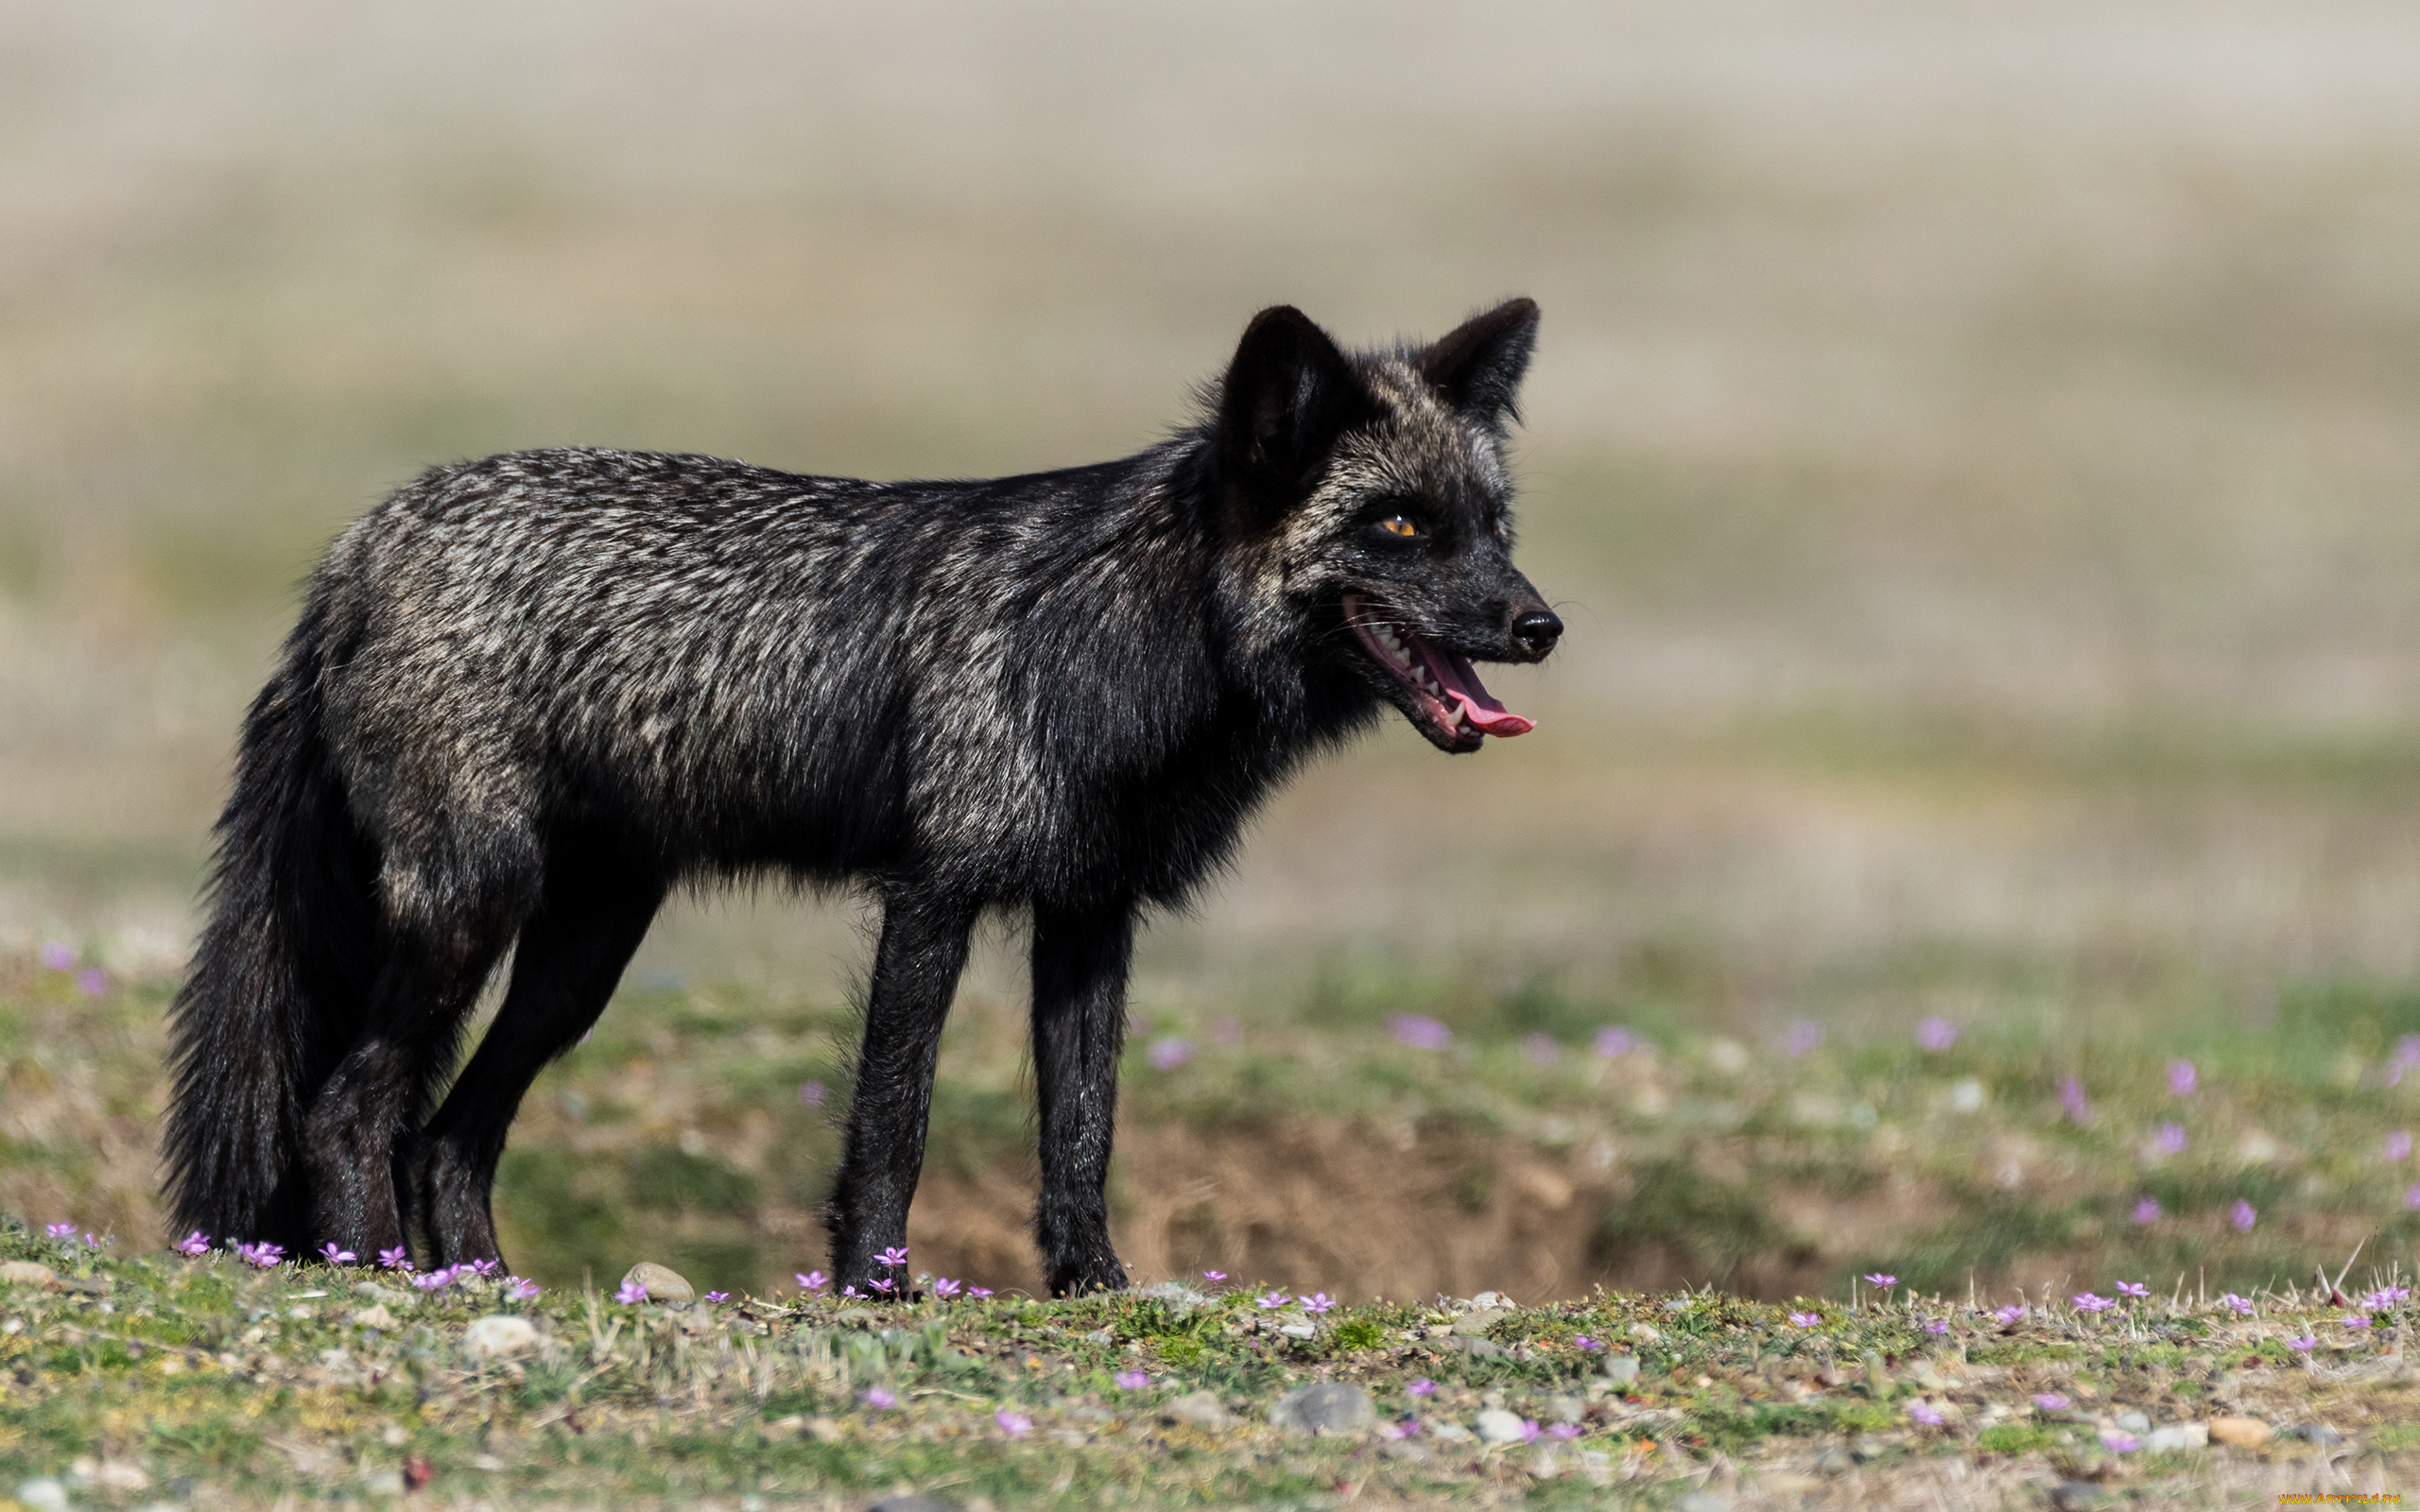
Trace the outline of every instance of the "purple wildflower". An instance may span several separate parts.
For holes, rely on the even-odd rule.
[[[1285,1292],[1273,1290],[1270,1293],[1254,1298],[1255,1304],[1262,1311],[1273,1311],[1287,1306],[1291,1299]]]
[[[2066,1410],[2070,1405],[2069,1400],[2058,1393],[2043,1393],[2032,1397],[2032,1403],[2038,1409],[2044,1412],[2055,1412]]]
[[[994,1414],[995,1422],[1010,1437],[1020,1437],[1029,1433],[1032,1427],[1031,1418],[1003,1407]]]
[[[263,1241],[250,1246],[238,1245],[235,1252],[246,1263],[259,1268],[272,1268],[284,1263],[285,1251],[283,1246],[271,1242]]]
[[[2382,1154],[2384,1159],[2390,1161],[2399,1161],[2410,1157],[2413,1147],[2413,1137],[2410,1130],[2398,1130],[2387,1134],[2382,1143]]]
[[[1206,1269],[1201,1273],[1205,1280],[1214,1283],[1222,1281],[1227,1279],[1227,1273],[1214,1269]]]
[[[878,1256],[878,1263],[887,1267],[896,1267],[906,1264],[910,1251],[904,1246],[885,1247]]]
[[[453,1270],[449,1267],[413,1277],[413,1284],[422,1291],[433,1293],[449,1285],[455,1279]],[[623,1293],[636,1292],[635,1296],[621,1296],[618,1299],[627,1302],[645,1300],[645,1289],[633,1283],[625,1283],[622,1289]]]
[[[1329,1311],[1336,1305],[1335,1299],[1328,1297],[1322,1290],[1300,1300],[1300,1304],[1305,1312],[1314,1314],[1322,1314]]]
[[[2289,1338],[2286,1342],[2288,1348],[2296,1351],[2305,1352],[2312,1350],[2316,1345],[2316,1338],[2308,1333],[2296,1337]]]
[[[44,1230],[50,1238],[72,1241],[76,1237],[78,1226],[72,1221],[47,1224]]]
[[[874,1386],[867,1389],[862,1396],[862,1400],[869,1406],[878,1409],[889,1409],[896,1405],[897,1399],[893,1393],[882,1386]]]
[[[2082,1082],[2072,1074],[2063,1078],[2060,1089],[2060,1100],[2068,1118],[2079,1126],[2091,1123],[2091,1110]]]
[[[987,1287],[976,1286],[969,1286],[968,1295],[974,1298],[988,1298],[994,1295],[993,1290]]]
[[[2191,1061],[2180,1058],[2171,1062],[2167,1070],[2167,1081],[2171,1093],[2180,1097],[2191,1094],[2197,1089],[2198,1075],[2195,1066]]]
[[[2230,1220],[2233,1227],[2240,1233],[2249,1233],[2256,1226],[2257,1219],[2257,1210],[2247,1200],[2238,1198],[2231,1210]]]
[[[2361,1304],[2365,1311],[2374,1313],[2390,1311],[2410,1297],[2411,1289],[2408,1287],[2391,1285],[2374,1291],[2366,1296]]]
[[[2221,1299],[2221,1303],[2238,1315],[2251,1315],[2255,1311],[2255,1305],[2251,1300],[2237,1294],[2227,1293]]]
[[[2187,1132],[2181,1125],[2173,1122],[2162,1122],[2157,1127],[2153,1139],[2153,1147],[2158,1154],[2165,1156],[2176,1155],[2187,1149],[2189,1142]]]
[[[1405,1389],[1408,1396],[1415,1398],[1426,1398],[1433,1394],[1436,1389],[1435,1383],[1427,1378],[1417,1378],[1408,1383]]]
[[[2372,1327],[2372,1320],[2367,1316],[2357,1314],[2347,1314],[2341,1320],[2347,1329],[2362,1330]]]
[[[2156,1198],[2148,1195],[2139,1199],[2133,1211],[2133,1221],[2139,1225],[2147,1225],[2157,1221],[2163,1214],[2163,1208]]]
[[[2078,1311],[2098,1314],[2113,1309],[2117,1304],[2113,1299],[2100,1297],[2087,1290],[2069,1298]]]
[[[2405,1205],[2408,1210],[2420,1210],[2420,1184],[2414,1184],[2406,1191]]]
[[[500,1262],[494,1259],[479,1259],[468,1263],[469,1269],[481,1278],[491,1277],[500,1270]]]
[[[842,1298],[862,1299],[861,1295],[853,1283],[842,1285],[839,1295]]]
[[[1154,1072],[1173,1072],[1193,1057],[1193,1041],[1180,1036],[1161,1036],[1141,1057],[1150,1063]]]
[[[1168,1036],[1152,1040],[1146,1055],[1148,1062],[1154,1071],[1171,1072],[1186,1064],[1194,1057],[1194,1049],[1189,1041],[1181,1037]]]
[[[1535,1419],[1524,1418],[1522,1424],[1523,1443],[1533,1443],[1541,1434],[1541,1427]]]
[[[936,1278],[932,1283],[931,1289],[936,1297],[948,1298],[956,1296],[962,1290],[962,1283],[956,1280],[942,1277]]]
[[[1602,1057],[1616,1058],[1627,1054],[1633,1046],[1633,1036],[1624,1026],[1605,1025],[1597,1031],[1594,1040],[1595,1053]]]
[[[382,1268],[409,1270],[411,1266],[408,1251],[405,1246],[398,1246],[380,1250],[377,1262]]]
[[[43,946],[40,954],[43,965],[53,971],[67,971],[75,966],[78,957],[76,948],[61,942],[49,942]]]
[[[805,1273],[794,1273],[794,1280],[803,1291],[810,1294],[821,1293],[828,1288],[831,1280],[821,1270],[812,1270]]]
[[[1583,1431],[1579,1425],[1566,1422],[1558,1422],[1548,1427],[1547,1432],[1559,1439],[1568,1440],[1580,1437]]]
[[[1945,1017],[1929,1016],[1919,1022],[1915,1033],[1916,1040],[1921,1049],[1933,1053],[1945,1052],[1954,1045],[1959,1032],[1957,1026]]]
[[[1574,1343],[1575,1347],[1584,1351],[1592,1351],[1606,1348],[1606,1343],[1584,1334],[1575,1336]]]
[[[1795,1326],[1806,1329],[1809,1329],[1819,1326],[1822,1320],[1819,1314],[1811,1312],[1793,1312],[1789,1314],[1789,1321]]]
[[[826,1100],[827,1089],[820,1080],[809,1079],[801,1084],[798,1091],[799,1099],[804,1106],[811,1108],[821,1108]]]
[[[1937,1337],[1945,1335],[1949,1331],[1949,1325],[1945,1320],[1932,1319],[1925,1322],[1922,1327],[1924,1332],[1927,1335]]]
[[[534,1280],[518,1277],[509,1277],[503,1290],[505,1297],[513,1300],[523,1301],[533,1300],[541,1294],[542,1289]]]
[[[1809,1020],[1801,1019],[1793,1022],[1784,1035],[1784,1044],[1788,1054],[1793,1057],[1801,1057],[1822,1046],[1825,1039],[1825,1032],[1822,1026]]]
[[[710,1291],[704,1295],[703,1299],[710,1303],[720,1303],[730,1301],[731,1294],[725,1291]]]
[[[897,1282],[892,1279],[886,1277],[873,1280],[869,1283],[873,1290],[887,1297],[896,1289]]]
[[[2098,1436],[2105,1448],[2116,1453],[2129,1453],[2136,1452],[2140,1447],[2140,1440],[2134,1435],[2116,1429],[2102,1429]]]
[[[1451,1029],[1435,1019],[1418,1015],[1397,1013],[1390,1016],[1390,1032],[1396,1040],[1413,1048],[1431,1051],[1444,1051],[1451,1047],[1453,1038]]]
[[[1420,1432],[1420,1424],[1416,1418],[1408,1416],[1396,1421],[1380,1424],[1377,1430],[1380,1436],[1392,1440],[1407,1440],[1417,1436]]]
[[[197,1229],[174,1246],[175,1250],[189,1257],[200,1257],[210,1249],[210,1238],[205,1232]]]
[[[110,976],[106,971],[98,967],[89,967],[78,972],[75,979],[78,991],[87,997],[98,997],[106,994],[110,988]]]
[[[626,1304],[642,1303],[648,1299],[648,1292],[644,1283],[631,1280],[624,1280],[614,1297],[617,1301]]]
[[[2027,1315],[2028,1310],[2025,1306],[2017,1304],[2009,1304],[1993,1311],[1989,1315],[2003,1327],[2012,1327]]]
[[[336,1242],[332,1241],[322,1246],[320,1254],[327,1263],[349,1265],[355,1263],[357,1258],[353,1251],[342,1249]]]
[[[1907,1410],[1911,1420],[1926,1426],[1941,1426],[1944,1421],[1943,1415],[1929,1403],[1919,1400],[1910,1403]]]
[[[2115,1283],[2117,1291],[2126,1297],[2141,1298],[2149,1297],[2147,1284],[2128,1282],[2121,1280]]]
[[[1867,1283],[1887,1291],[1896,1286],[1896,1276],[1877,1272],[1866,1274],[1862,1278]]]
[[[1150,1383],[1149,1375],[1140,1369],[1117,1372],[1113,1378],[1114,1383],[1123,1390],[1135,1391],[1146,1389]]]

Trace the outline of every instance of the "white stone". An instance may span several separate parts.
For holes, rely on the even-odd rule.
[[[1527,1436],[1522,1419],[1509,1411],[1498,1409],[1489,1409],[1478,1413],[1474,1424],[1478,1438],[1485,1443],[1497,1444],[1522,1442]]]
[[[55,1478],[42,1477],[20,1482],[16,1489],[16,1499],[36,1512],[66,1512],[70,1505],[68,1494],[62,1484]]]
[[[2169,1452],[2206,1448],[2210,1434],[2206,1423],[2190,1423],[2163,1425],[2152,1431],[2144,1439],[2144,1449],[2153,1452]]]
[[[539,1340],[538,1331],[527,1318],[511,1315],[489,1315],[475,1320],[465,1330],[464,1342],[465,1349],[475,1356],[510,1356],[533,1348]]]

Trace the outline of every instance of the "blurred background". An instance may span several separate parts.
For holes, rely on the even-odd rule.
[[[97,1213],[147,1242],[159,1009],[182,963],[236,724],[326,539],[425,465],[533,444],[664,447],[846,475],[997,474],[1127,454],[1176,423],[1258,306],[1296,302],[1349,343],[1432,334],[1513,292],[1547,311],[1520,438],[1525,566],[1571,624],[1553,662],[1495,679],[1537,733],[1448,761],[1396,723],[1288,790],[1198,913],[1155,926],[1141,962],[1120,1220],[1138,1265],[1216,1264],[1351,1292],[1720,1280],[1753,1290],[1837,1289],[1862,1258],[2036,1285],[2101,1255],[2308,1276],[2306,1250],[2404,1224],[2398,1046],[2420,1009],[2420,14],[2403,3],[1784,3],[1021,5],[31,3],[0,0],[0,944],[13,967],[0,1206]],[[756,1284],[815,1259],[811,1209],[829,1164],[821,1097],[862,952],[854,913],[771,889],[682,903],[659,925],[606,1029],[533,1096],[506,1184],[509,1228],[552,1280],[619,1266],[658,1208],[693,1268]],[[1004,927],[972,973],[944,1068],[960,1140],[918,1205],[919,1244],[971,1273],[1025,1281],[1017,939]],[[1929,1228],[1956,1203],[2023,1220],[1987,1245]]]

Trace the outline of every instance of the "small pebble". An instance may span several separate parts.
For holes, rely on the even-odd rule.
[[[1522,1418],[1503,1409],[1488,1409],[1479,1413],[1474,1422],[1478,1438],[1484,1443],[1511,1443],[1522,1441],[1526,1435]]]
[[[1162,1420],[1167,1423],[1218,1429],[1228,1427],[1235,1419],[1217,1394],[1206,1389],[1173,1399],[1161,1408]]]
[[[1269,1421],[1280,1429],[1323,1435],[1338,1435],[1357,1433],[1370,1426],[1374,1419],[1374,1409],[1370,1398],[1360,1388],[1347,1383],[1330,1382],[1308,1384],[1283,1395],[1270,1408]]]
[[[684,1277],[667,1267],[650,1262],[642,1262],[631,1268],[622,1279],[625,1285],[634,1282],[644,1286],[648,1301],[684,1305],[696,1300],[696,1290]]]
[[[525,1317],[499,1314],[480,1317],[465,1330],[464,1346],[466,1351],[475,1357],[514,1355],[535,1347],[539,1340],[538,1330]]]

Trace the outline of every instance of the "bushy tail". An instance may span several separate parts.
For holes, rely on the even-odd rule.
[[[244,723],[233,794],[217,825],[210,918],[174,1009],[175,1085],[164,1140],[167,1184],[178,1236],[198,1228],[216,1242],[271,1240],[298,1252],[308,1241],[310,1204],[300,1150],[309,1102],[345,1052],[376,966],[375,852],[353,820],[324,741],[320,682],[323,624],[315,605],[287,643],[285,664],[254,702]]]

